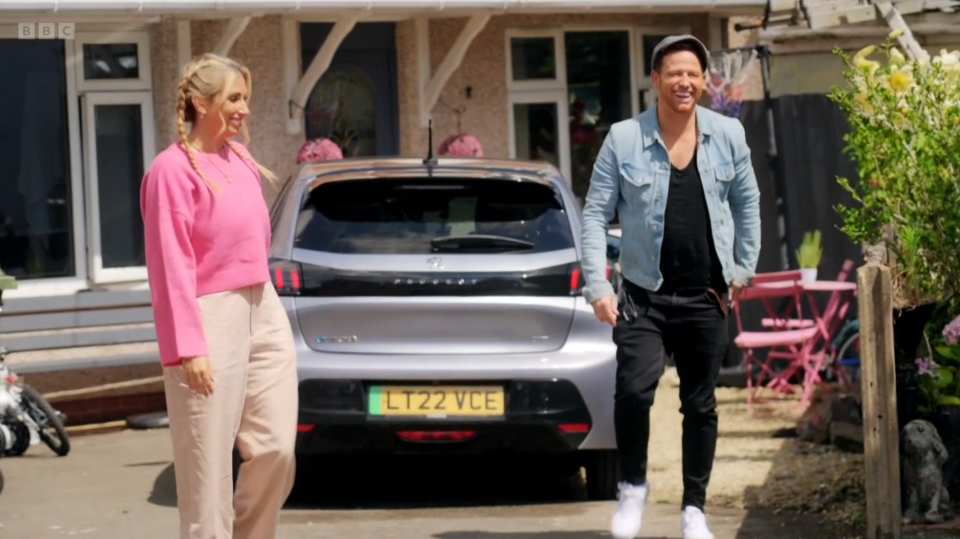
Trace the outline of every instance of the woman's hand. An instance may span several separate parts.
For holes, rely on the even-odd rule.
[[[207,396],[212,394],[214,380],[209,358],[206,356],[200,356],[191,358],[184,358],[183,363],[183,368],[185,372],[188,386],[194,391],[202,395]]]

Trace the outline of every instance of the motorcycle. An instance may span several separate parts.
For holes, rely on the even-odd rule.
[[[51,406],[49,402],[35,389],[22,381],[6,364],[7,350],[0,344],[0,456],[18,456],[23,454],[33,445],[37,445],[41,441],[46,445],[58,456],[66,456],[70,450],[70,443],[64,424],[65,417]],[[2,289],[0,289],[0,314],[2,311]]]

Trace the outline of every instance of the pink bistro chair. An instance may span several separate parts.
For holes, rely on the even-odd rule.
[[[770,300],[778,296],[761,297],[768,315],[760,321],[762,326],[779,330],[786,329],[801,329],[814,326],[813,321],[802,319],[802,312],[800,300],[799,294],[787,307],[786,312],[778,313],[773,307]],[[801,280],[803,273],[799,270],[788,270],[757,274],[751,281],[751,287],[758,285],[774,285],[792,286]],[[795,319],[790,312],[795,311]],[[741,298],[745,297],[741,293]]]
[[[814,326],[796,329],[777,329],[773,331],[744,331],[739,306],[742,301],[761,300],[768,304],[769,300],[776,298],[791,298],[798,307],[803,293],[803,287],[798,281],[778,286],[751,286],[744,289],[734,309],[736,314],[739,333],[734,342],[743,352],[745,365],[747,372],[748,406],[757,401],[757,393],[759,389],[766,388],[778,393],[792,393],[796,390],[790,380],[799,371],[803,372],[804,386],[800,405],[805,405],[809,400],[812,389],[807,372],[816,357],[813,350],[819,328]],[[787,360],[786,368],[778,372],[773,367],[774,360]],[[766,360],[762,361],[753,353],[759,349],[768,349]],[[754,367],[759,369],[754,380]]]
[[[836,351],[833,346],[833,338],[846,319],[847,312],[850,306],[850,301],[842,301],[845,292],[838,290],[832,290],[823,311],[819,316],[820,332],[817,339],[817,344],[822,346],[822,354],[817,355],[818,359],[812,366],[808,374],[811,378],[811,384],[820,382],[819,374],[828,358],[833,358],[828,367],[843,385],[844,389],[849,390],[851,385],[849,380],[836,355]],[[854,266],[854,261],[846,259],[837,278],[837,282],[847,282],[850,273]],[[819,314],[812,308],[814,316]]]

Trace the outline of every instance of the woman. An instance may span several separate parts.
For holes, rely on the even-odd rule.
[[[292,487],[298,398],[295,354],[289,321],[269,278],[267,256],[270,239],[268,211],[261,191],[260,176],[274,178],[250,156],[245,146],[229,139],[241,133],[248,139],[246,125],[251,78],[249,69],[229,59],[207,53],[186,65],[179,85],[177,106],[180,140],[156,156],[141,186],[141,208],[145,229],[146,258],[174,452],[181,539],[270,539],[275,537],[279,512]],[[234,495],[232,481],[232,452],[235,443],[243,459]],[[187,135],[186,122],[193,126]]]

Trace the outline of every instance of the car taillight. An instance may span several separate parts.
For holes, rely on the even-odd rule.
[[[558,423],[557,426],[562,432],[571,434],[578,433],[587,433],[590,429],[590,425],[587,423]]]
[[[302,288],[302,269],[299,263],[285,260],[274,260],[270,262],[269,269],[272,281],[277,291],[278,295],[285,296],[292,296],[299,295]]]
[[[582,289],[585,284],[580,266],[576,264],[573,264],[570,272],[570,295],[582,295]],[[608,264],[606,270],[606,277],[609,281],[611,275],[612,267]]]

